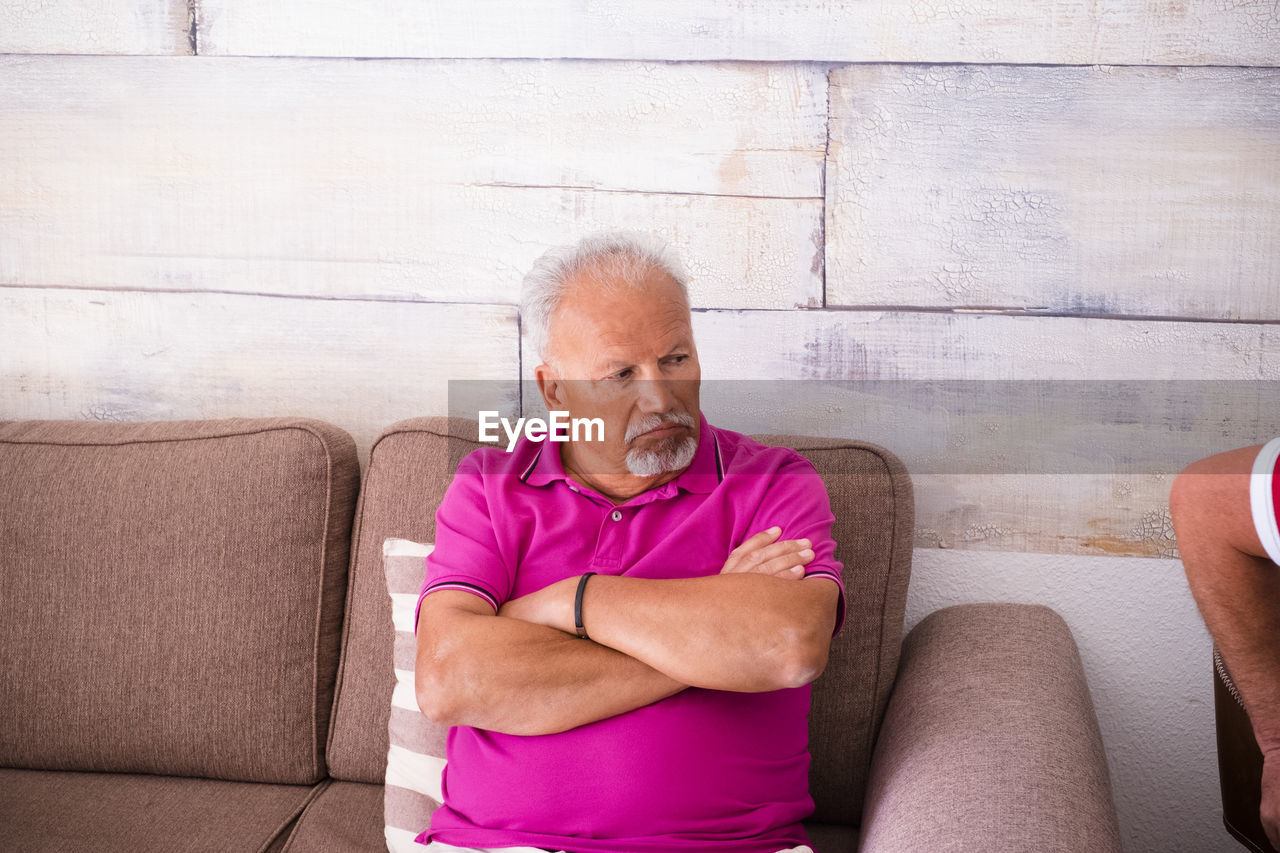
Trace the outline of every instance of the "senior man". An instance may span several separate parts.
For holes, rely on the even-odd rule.
[[[801,822],[814,808],[808,789],[808,686],[825,668],[831,638],[843,622],[844,592],[830,531],[834,520],[822,481],[805,457],[710,425],[699,409],[700,373],[684,273],[669,250],[638,235],[610,233],[547,252],[525,280],[521,317],[542,359],[534,374],[548,409],[604,421],[604,440],[560,442],[521,440],[510,450],[483,447],[464,458],[438,510],[436,539],[418,602],[416,674],[419,706],[429,718],[449,725],[442,806],[416,840],[435,850],[545,850],[595,853],[694,851],[752,853],[809,850]]]

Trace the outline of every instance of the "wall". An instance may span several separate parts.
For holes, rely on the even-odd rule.
[[[1212,731],[1210,645],[1177,561],[1165,503],[1172,473],[1198,455],[1261,441],[1280,430],[1273,384],[1280,372],[1280,17],[1273,2],[822,2],[489,2],[121,0],[0,0],[0,417],[140,420],[295,414],[326,418],[354,434],[363,460],[381,428],[398,419],[446,410],[450,379],[496,380],[514,387],[534,362],[522,349],[516,306],[521,275],[546,247],[613,225],[650,230],[676,244],[695,276],[695,328],[707,380],[732,391],[715,421],[724,427],[866,437],[899,452],[917,475],[917,547],[907,628],[935,607],[964,600],[1040,600],[1060,610],[1076,634],[1097,703],[1128,851],[1236,850],[1222,828]],[[1068,380],[1128,381],[1161,403],[1113,407],[1109,395],[1057,398],[1055,415],[1009,408],[1011,387],[1053,398]],[[931,381],[999,381],[997,393],[936,396]],[[1052,449],[1053,460],[1024,458],[1034,448]]]

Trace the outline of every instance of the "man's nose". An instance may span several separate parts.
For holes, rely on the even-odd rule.
[[[638,404],[641,410],[646,412],[663,413],[673,410],[677,404],[670,379],[646,379],[641,382],[640,393]]]

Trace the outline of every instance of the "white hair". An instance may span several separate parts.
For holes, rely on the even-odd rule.
[[[545,362],[550,362],[549,337],[551,321],[570,282],[583,273],[597,287],[607,292],[622,284],[635,288],[641,287],[646,276],[655,269],[664,272],[677,282],[687,305],[688,301],[688,276],[675,251],[661,239],[644,232],[615,230],[589,234],[575,244],[552,247],[539,257],[523,280],[520,313],[521,330],[529,337],[533,351]]]

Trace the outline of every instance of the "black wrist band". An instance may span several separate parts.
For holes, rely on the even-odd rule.
[[[586,584],[589,577],[595,574],[595,572],[586,572],[580,578],[575,595],[574,614],[577,637],[585,639],[589,639],[582,620],[582,609],[583,597]]]

